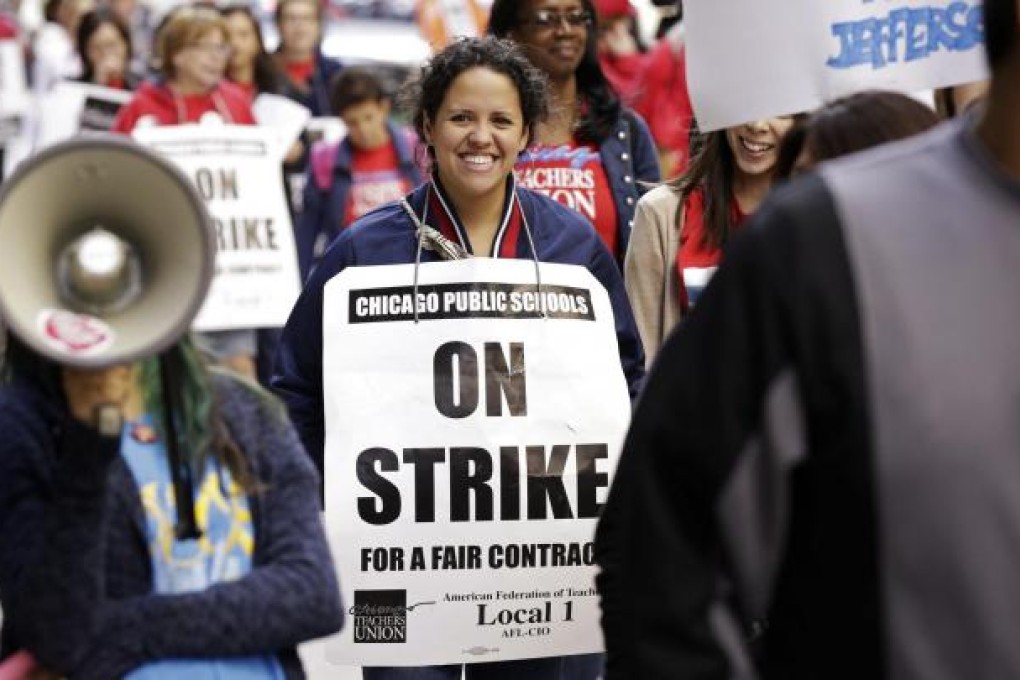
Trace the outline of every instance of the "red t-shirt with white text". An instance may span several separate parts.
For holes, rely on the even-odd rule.
[[[575,142],[569,145],[553,146],[536,145],[527,149],[515,165],[515,172],[519,186],[544,194],[580,213],[590,221],[611,253],[617,254],[617,213],[610,185],[597,148],[587,145],[580,145]]]
[[[399,162],[396,150],[392,143],[388,142],[373,149],[354,149],[351,169],[352,181],[351,188],[344,209],[344,224],[337,227],[342,228],[368,212],[384,204],[401,198],[412,188],[399,172]]]

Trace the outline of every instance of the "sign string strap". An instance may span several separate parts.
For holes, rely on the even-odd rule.
[[[439,231],[427,225],[419,218],[405,198],[401,200],[401,205],[416,226],[416,231],[418,242],[416,253],[413,282],[414,316],[415,323],[419,323],[419,312],[417,304],[419,281],[419,271],[423,249],[428,249],[437,253],[443,260],[461,260],[471,257],[464,248],[443,236]]]
[[[525,233],[527,237],[534,265],[536,278],[536,286],[539,297],[541,318],[548,319],[545,297],[542,293],[542,284],[540,266],[539,260],[532,233],[527,217],[522,206],[520,212]],[[516,198],[516,192],[515,191],[515,200],[520,200]]]
[[[463,247],[447,238],[438,231],[421,220],[404,197],[399,203],[415,225],[418,243],[416,253],[413,280],[413,300],[418,301],[419,273],[422,250],[427,249],[437,253],[444,260],[460,260],[472,257]],[[545,299],[542,293],[542,285],[540,264],[530,225],[522,208],[521,215],[525,233],[527,237],[535,269],[536,286],[540,302],[540,313],[543,318],[548,318]],[[416,301],[414,306],[414,322],[419,323],[419,311]]]

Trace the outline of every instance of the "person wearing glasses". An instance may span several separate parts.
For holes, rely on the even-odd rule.
[[[226,23],[218,11],[209,7],[181,7],[173,12],[158,33],[156,50],[160,65],[160,77],[139,86],[131,100],[121,109],[113,123],[112,131],[128,134],[137,126],[152,125],[180,125],[210,121],[219,121],[227,124],[256,125],[248,93],[224,78],[230,52]],[[204,333],[197,336],[201,348],[213,361],[248,377],[256,377],[256,336],[252,329]]]
[[[240,87],[226,80],[224,76],[230,53],[226,24],[217,10],[205,7],[182,7],[174,12],[156,37],[160,72],[159,79],[141,84],[131,100],[121,110],[113,126],[114,132],[129,133],[138,125],[178,125],[201,122],[208,117],[215,117],[228,124],[256,124],[248,96]]]
[[[590,221],[618,262],[622,262],[631,233],[637,201],[645,191],[643,183],[656,183],[661,179],[656,146],[643,118],[623,106],[598,63],[594,5],[590,0],[494,0],[487,32],[519,42],[534,65],[546,73],[551,85],[553,115],[538,127],[535,143],[521,157],[515,169],[521,186],[543,193],[581,213]]]

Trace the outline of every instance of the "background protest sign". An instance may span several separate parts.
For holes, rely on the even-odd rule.
[[[11,39],[0,40],[0,147],[4,146],[7,141],[20,134],[22,127],[22,116],[27,110],[30,101],[26,84],[22,48],[18,41]],[[4,175],[3,168],[0,168],[0,178]]]
[[[206,301],[195,320],[194,328],[201,331],[282,326],[298,296],[300,285],[293,231],[284,195],[280,170],[284,150],[279,147],[276,133],[259,127],[208,124],[135,128],[134,137],[176,163],[193,181],[213,218],[217,243],[216,272]]]
[[[490,661],[599,651],[602,646],[595,589],[592,540],[597,514],[605,500],[630,415],[630,401],[619,359],[613,314],[606,291],[584,267],[542,263],[540,295],[533,261],[474,259],[421,265],[417,300],[413,290],[414,265],[356,267],[345,270],[325,285],[323,311],[326,521],[349,615],[347,625],[327,649],[328,660],[341,665],[410,665]]]
[[[259,125],[276,131],[281,148],[287,149],[298,140],[301,134],[311,117],[310,111],[305,107],[281,95],[262,93],[255,98],[252,107],[254,115]]]
[[[0,40],[0,118],[23,114],[26,110],[30,101],[26,83],[22,48],[19,42],[13,39]]]
[[[715,1],[701,0],[685,4],[688,81],[695,112],[701,130],[713,130],[773,116],[809,111],[836,97],[867,89],[886,89],[909,93],[987,78],[983,49],[983,24],[980,0],[772,0],[733,0]]]
[[[42,97],[38,111],[38,119],[34,145],[36,151],[69,138],[82,131],[107,131],[111,129],[113,121],[120,109],[132,96],[131,92],[97,85],[67,81],[61,81]]]

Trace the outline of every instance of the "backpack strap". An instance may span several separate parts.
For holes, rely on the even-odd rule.
[[[310,161],[316,186],[322,191],[329,191],[332,184],[332,176],[340,143],[318,142],[313,147]]]

